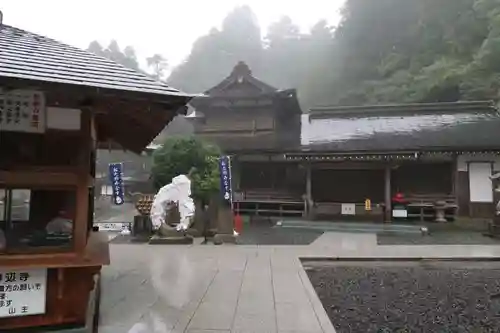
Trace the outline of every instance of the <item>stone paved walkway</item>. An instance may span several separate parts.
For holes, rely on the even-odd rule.
[[[181,246],[111,245],[112,264],[103,271],[103,295],[101,303],[101,318],[100,333],[257,333],[328,333],[335,332],[300,263],[299,258],[316,257],[495,257],[500,255],[500,246],[378,246],[375,235],[363,234],[325,233],[309,246],[260,246],[226,245],[221,246],[205,245]]]

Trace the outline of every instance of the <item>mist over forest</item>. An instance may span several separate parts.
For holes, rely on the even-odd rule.
[[[331,26],[326,20],[319,20],[309,32],[303,33],[291,19],[285,16],[264,30],[258,24],[252,9],[247,6],[234,8],[223,21],[220,29],[213,28],[194,42],[190,53],[183,63],[172,69],[168,77],[168,60],[158,53],[145,59],[149,68],[140,68],[133,45],[121,48],[115,40],[105,47],[94,41],[89,46],[90,51],[102,55],[133,69],[144,71],[180,90],[197,93],[207,90],[227,76],[238,61],[243,60],[251,67],[254,76],[278,88],[296,88],[304,111],[311,106],[332,104],[341,105],[424,102],[438,102],[464,100],[498,100],[500,84],[500,0],[346,0],[338,26]]]

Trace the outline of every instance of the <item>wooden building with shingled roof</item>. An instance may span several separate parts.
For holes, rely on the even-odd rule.
[[[347,216],[341,212],[344,204],[355,204],[354,216],[371,219],[376,211],[387,220],[392,219],[391,198],[397,193],[403,193],[409,205],[408,214],[410,219],[429,220],[434,219],[436,202],[446,202],[448,207],[447,214],[450,220],[457,216],[490,218],[494,210],[492,182],[489,177],[500,169],[500,115],[492,102],[457,102],[447,103],[348,107],[324,107],[311,109],[309,113],[302,116],[301,145],[298,151],[286,153],[286,160],[303,162],[306,169],[306,193],[316,214],[334,216],[341,219],[353,217],[350,211]],[[373,210],[365,211],[365,199],[371,199]]]
[[[265,83],[255,77],[246,63],[240,61],[223,81],[205,92],[203,97],[193,99],[190,104],[195,110],[196,117],[195,126],[195,134],[199,137],[215,143],[226,153],[232,156],[233,190],[241,205],[237,207],[243,212],[252,212],[260,200],[267,202],[286,202],[288,214],[302,216],[304,209],[304,201],[302,197],[304,193],[305,175],[299,167],[299,163],[290,163],[283,158],[283,152],[295,150],[300,144],[300,122],[301,112],[295,89],[280,90]],[[266,211],[261,207],[260,212],[271,213],[271,207]]]
[[[28,332],[36,328],[53,332],[97,332],[97,325],[101,267],[110,261],[108,236],[93,229],[93,200],[96,153],[98,147],[126,149],[139,154],[178,113],[185,113],[187,103],[195,95],[188,95],[102,57],[33,33],[3,23],[0,11],[0,280],[1,284],[0,331]]]
[[[391,200],[396,193],[402,193],[409,202],[408,220],[432,220],[435,216],[435,202],[446,202],[446,217],[451,220],[458,216],[489,218],[493,212],[493,193],[489,176],[493,172],[500,171],[500,116],[491,102],[468,102],[340,107],[336,106],[316,107],[302,114],[298,104],[295,90],[278,90],[255,78],[246,64],[239,62],[228,77],[205,93],[205,97],[193,99],[191,103],[200,119],[196,123],[195,134],[216,143],[233,157],[233,183],[236,206],[242,213],[267,216],[295,216],[324,217],[337,220],[388,220],[392,219]],[[367,198],[371,203],[368,211],[365,206]]]

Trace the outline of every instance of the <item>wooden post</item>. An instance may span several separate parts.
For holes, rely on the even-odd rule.
[[[458,159],[456,155],[454,155],[452,159],[451,167],[452,179],[452,192],[451,194],[456,197],[457,193],[458,185]]]
[[[312,200],[312,175],[311,164],[308,162],[306,165],[306,213],[308,218],[312,218],[312,204],[311,206]]]
[[[384,193],[385,209],[385,221],[390,223],[391,219],[392,208],[391,205],[391,173],[392,169],[390,164],[386,164],[385,169],[385,189]]]
[[[80,142],[79,169],[78,182],[76,196],[76,216],[73,224],[74,242],[75,249],[77,253],[82,254],[85,250],[87,243],[87,235],[89,200],[89,194],[90,180],[93,179],[90,174],[90,170],[92,143],[92,131],[91,127],[92,119],[91,110],[87,108],[82,108],[81,113],[81,129]]]
[[[240,190],[241,176],[241,170],[240,166],[241,162],[239,161],[238,160],[236,155],[231,161],[231,184],[233,188],[233,191],[238,191]]]

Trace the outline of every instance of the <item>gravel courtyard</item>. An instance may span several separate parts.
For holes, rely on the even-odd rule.
[[[388,262],[304,263],[308,275],[329,317],[338,333],[367,332],[500,332],[500,264],[495,262],[447,262],[431,261],[429,262]]]

